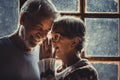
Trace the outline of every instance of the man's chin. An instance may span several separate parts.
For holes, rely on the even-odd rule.
[[[42,44],[44,42],[42,41],[38,42],[30,41],[28,42],[26,42],[26,46],[29,48],[33,48],[32,49],[36,47],[38,45]]]
[[[36,43],[27,43],[26,46],[31,49],[35,48],[37,45]]]
[[[32,48],[37,47],[35,46],[40,45],[44,42],[42,41],[38,42],[33,42],[29,44]]]
[[[37,46],[39,44],[37,43],[33,43],[29,45],[31,46],[29,47],[33,48]]]

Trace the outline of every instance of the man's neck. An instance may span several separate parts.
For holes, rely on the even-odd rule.
[[[16,34],[11,35],[9,38],[13,44],[14,45],[20,49],[21,51],[26,52],[32,51],[32,48],[30,48],[26,47],[24,43],[18,34],[19,33],[14,33]]]

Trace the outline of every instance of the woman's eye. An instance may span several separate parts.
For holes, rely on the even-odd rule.
[[[53,38],[54,41],[58,41],[59,40],[59,36],[57,35],[56,34]]]
[[[60,40],[61,36],[60,34],[52,34],[52,40],[57,42],[58,41]]]
[[[58,35],[57,34],[54,38],[56,41],[58,39]]]

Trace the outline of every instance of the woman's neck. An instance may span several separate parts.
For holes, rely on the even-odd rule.
[[[80,56],[76,55],[80,53],[75,52],[77,53],[72,53],[66,56],[67,57],[63,59],[65,60],[62,60],[64,64],[66,67],[70,66],[74,64],[80,60],[81,60]]]

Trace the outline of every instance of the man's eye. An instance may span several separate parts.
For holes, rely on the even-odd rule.
[[[44,30],[44,32],[49,32],[49,30]]]
[[[43,31],[43,29],[41,28],[36,28],[36,30]]]

